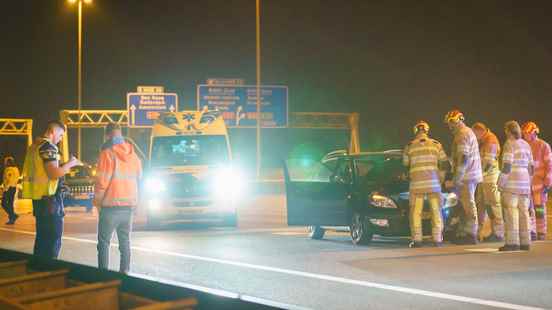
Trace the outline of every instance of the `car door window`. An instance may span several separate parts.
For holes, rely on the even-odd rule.
[[[335,171],[332,177],[331,181],[344,184],[351,184],[352,182],[352,178],[353,174],[352,171],[351,162],[348,160],[341,160],[337,163]]]
[[[332,168],[333,164],[326,164],[319,162],[308,162],[304,160],[297,160],[291,159],[286,162],[290,181],[295,182],[319,182],[328,183],[330,182],[330,178],[334,173]]]

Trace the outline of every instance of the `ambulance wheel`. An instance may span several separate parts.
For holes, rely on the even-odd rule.
[[[308,226],[309,237],[314,240],[322,240],[325,234],[325,229],[320,226]]]

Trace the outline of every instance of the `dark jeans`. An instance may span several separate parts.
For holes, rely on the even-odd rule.
[[[114,231],[116,231],[119,245],[120,257],[120,272],[124,273],[128,273],[130,269],[130,259],[131,255],[130,242],[130,233],[132,229],[132,220],[133,216],[132,209],[128,207],[104,207],[100,209],[98,229],[98,243],[97,247],[98,251],[98,265],[100,269],[108,269],[109,265],[110,244]]]
[[[14,208],[14,200],[16,192],[16,187],[9,187],[7,191],[5,191],[2,197],[2,201],[1,203],[2,207],[8,215],[10,221],[15,219],[16,213],[15,215]]]
[[[57,213],[51,214],[50,212],[44,211],[49,209],[47,200],[33,200],[33,207],[36,223],[36,234],[34,248],[34,255],[50,258],[58,258],[61,248],[61,240],[63,232],[63,216]]]

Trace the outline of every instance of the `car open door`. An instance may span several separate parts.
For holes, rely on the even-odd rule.
[[[287,215],[288,225],[292,225],[309,226],[313,225],[320,226],[348,226],[350,222],[350,208],[348,204],[350,190],[352,179],[352,171],[350,161],[345,159],[336,159],[335,163],[313,163],[290,160],[286,161],[284,165],[287,205]]]

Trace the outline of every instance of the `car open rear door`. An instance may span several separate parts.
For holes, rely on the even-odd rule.
[[[350,162],[345,160],[339,160],[333,165],[303,162],[299,161],[290,160],[285,162],[284,167],[287,204],[287,215],[288,225],[292,225],[309,226],[313,225],[320,226],[348,226],[350,222],[350,208],[348,204],[351,175]]]

